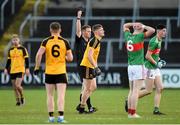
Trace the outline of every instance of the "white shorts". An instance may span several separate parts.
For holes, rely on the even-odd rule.
[[[146,79],[146,71],[147,71],[144,65],[129,65],[128,68],[128,75],[129,81],[138,80],[142,79]]]
[[[161,74],[160,69],[156,68],[157,69],[147,69],[147,78],[154,79],[155,79],[156,76],[161,76]]]

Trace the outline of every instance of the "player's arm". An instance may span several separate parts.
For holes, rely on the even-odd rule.
[[[35,69],[39,69],[41,63],[42,57],[45,52],[45,48],[41,47],[40,47],[36,55],[35,64]]]
[[[146,54],[145,58],[153,64],[156,65],[157,63],[152,57],[152,53],[149,49]]]
[[[157,63],[152,57],[153,51],[156,50],[157,46],[155,42],[154,42],[152,38],[149,43],[147,52],[145,58],[153,64],[156,65]]]
[[[95,48],[90,47],[88,54],[88,58],[90,63],[94,66],[92,67],[95,67],[93,71],[93,76],[95,76],[95,77],[100,75],[101,73],[101,71],[97,64],[97,61],[96,63],[93,57],[94,49]]]
[[[76,27],[76,34],[79,38],[81,35],[81,19],[82,11],[80,10],[78,10],[77,14]]]
[[[73,55],[71,50],[68,50],[66,54],[66,59],[68,62],[72,62],[73,60]]]
[[[71,48],[69,43],[66,39],[64,42],[65,42],[66,48],[66,58],[65,56],[66,60],[66,61],[70,62],[73,61],[73,56]]]
[[[8,54],[8,56],[6,64],[4,71],[5,74],[8,74],[8,68],[9,68],[11,64],[10,51],[9,49]]]
[[[91,46],[88,52],[88,58],[89,62],[94,66],[92,67],[97,67],[97,63],[95,62],[93,56],[94,50]]]
[[[89,61],[93,66],[93,67],[97,67],[97,61],[96,63],[93,57],[94,49],[98,46],[98,42],[96,38],[95,38],[91,39],[91,41],[89,43],[88,59]]]
[[[29,56],[26,48],[23,49],[23,53],[25,60],[25,66],[26,70],[25,71],[26,75],[29,75],[30,74],[29,67]]]
[[[8,74],[8,68],[10,67],[11,63],[11,59],[8,58],[6,64],[4,71],[5,74]]]
[[[151,36],[155,31],[155,29],[154,28],[149,26],[143,25],[143,28],[146,30],[145,35],[146,38]]]
[[[126,31],[130,31],[130,27],[134,26],[133,25],[133,23],[125,23],[123,26],[123,31],[125,32]]]
[[[38,75],[38,74],[40,70],[40,68],[39,70],[40,66],[42,58],[42,57],[46,50],[46,45],[48,41],[48,39],[44,39],[46,40],[42,40],[44,41],[42,42],[40,47],[36,55],[35,59],[35,63],[34,74],[37,75]]]

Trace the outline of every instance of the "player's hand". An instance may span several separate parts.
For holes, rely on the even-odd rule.
[[[40,69],[36,67],[35,67],[34,71],[34,75],[38,75],[40,71]]]
[[[77,14],[77,18],[79,18],[80,19],[82,15],[82,10],[78,10]]]
[[[4,74],[8,75],[8,70],[6,69],[4,69]]]
[[[166,61],[163,60],[159,60],[157,63],[157,68],[161,68],[166,66]]]
[[[25,73],[28,77],[30,75],[30,71],[28,67],[25,71]]]
[[[97,68],[94,68],[93,72],[93,76],[96,76],[94,77],[101,75],[101,71],[100,68],[96,67]]]

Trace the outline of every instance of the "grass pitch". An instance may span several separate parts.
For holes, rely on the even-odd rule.
[[[124,110],[124,101],[128,93],[128,89],[122,89],[117,87],[115,88],[98,88],[96,92],[91,96],[92,105],[98,108],[97,112],[93,114],[83,115],[78,114],[75,109],[79,102],[79,98],[80,88],[68,88],[66,94],[65,115],[65,119],[68,124],[171,124],[180,123],[180,93],[178,89],[172,90],[174,89],[165,89],[163,93],[161,103],[160,110],[168,115],[161,116],[155,116],[152,114],[153,108],[153,103],[154,93],[139,100],[138,109],[138,114],[143,117],[139,119],[128,119],[127,114]],[[0,89],[0,123],[3,124],[47,124],[48,116],[46,104],[46,94],[45,89],[25,89],[25,93],[26,103],[24,106],[19,107],[15,106],[15,100],[12,89]],[[58,112],[55,112],[56,117]]]

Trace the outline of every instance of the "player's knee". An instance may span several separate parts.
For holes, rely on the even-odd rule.
[[[97,88],[97,86],[93,86],[91,89],[91,91],[95,91]]]
[[[163,87],[159,88],[156,89],[157,93],[162,93],[163,89]]]
[[[163,86],[160,90],[160,92],[161,94],[164,89]]]
[[[152,92],[152,90],[146,90],[147,94],[151,94]]]
[[[19,85],[16,87],[20,90],[22,90],[23,89],[21,85]]]
[[[86,93],[90,93],[91,92],[91,88],[87,88],[85,89]]]
[[[54,100],[54,96],[49,94],[47,96],[47,101],[51,101]]]
[[[19,89],[16,87],[14,87],[14,90],[17,91]]]

